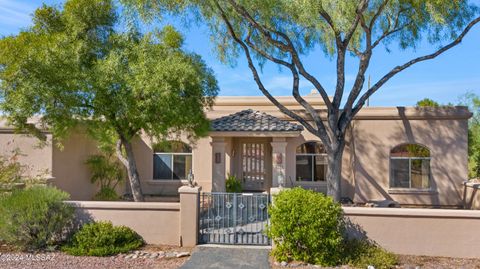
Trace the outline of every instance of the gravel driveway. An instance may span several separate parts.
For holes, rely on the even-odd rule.
[[[140,254],[138,258],[126,258],[126,254],[108,257],[82,257],[72,256],[59,252],[32,254],[20,252],[8,252],[0,254],[0,268],[25,269],[66,269],[70,268],[87,269],[141,268],[154,269],[177,269],[189,258],[185,257],[178,258],[174,257],[170,258],[162,257],[150,258],[147,254],[144,258]],[[148,247],[141,252],[150,253],[154,253],[160,251],[171,252],[176,251],[180,252],[185,251],[190,251],[190,249],[170,248],[166,249],[166,247],[156,248]]]

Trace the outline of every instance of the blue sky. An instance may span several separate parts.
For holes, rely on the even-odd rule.
[[[378,92],[370,99],[370,106],[408,106],[413,105],[422,98],[428,97],[442,103],[457,103],[458,97],[468,91],[473,92],[480,95],[480,25],[477,25],[467,36],[461,44],[433,60],[419,64],[404,71],[391,80]],[[180,28],[186,39],[185,48],[200,54],[209,66],[215,71],[221,91],[219,95],[261,95],[243,58],[239,58],[237,65],[233,68],[220,63],[213,52],[213,48],[206,29],[194,26],[188,29]],[[32,12],[44,2],[48,4],[60,4],[62,0],[0,0],[0,35],[9,35],[18,33],[21,29],[30,25]],[[411,50],[401,51],[392,43],[389,54],[382,47],[376,50],[367,74],[371,76],[372,84],[389,70],[395,66],[403,63],[418,55],[422,55],[433,51],[436,47],[426,44],[419,47],[416,51]],[[335,84],[335,66],[332,59],[328,59],[319,51],[315,51],[303,57],[306,66],[323,84],[331,95]],[[285,71],[279,70],[276,66],[268,65],[263,69],[262,77],[267,88],[275,95],[290,95],[291,87],[291,76]],[[353,80],[356,69],[356,63],[349,61],[346,72],[347,84]],[[313,87],[305,82],[301,82],[301,90],[303,94],[308,94]]]

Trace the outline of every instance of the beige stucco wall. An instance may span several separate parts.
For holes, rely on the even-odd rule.
[[[50,177],[52,170],[52,134],[44,133],[46,139],[44,143],[40,143],[39,139],[35,137],[16,133],[12,130],[7,129],[0,131],[0,154],[6,158],[10,158],[14,155],[14,151],[18,151],[18,162],[24,166],[24,174],[28,176],[37,176]]]
[[[480,224],[480,211],[470,210],[421,209],[387,208],[376,208],[344,207],[343,209],[345,214],[353,223],[358,225],[365,232],[367,237],[373,240],[381,246],[388,250],[398,254],[411,255],[442,256],[446,257],[467,258],[480,258],[480,235],[477,231]]]
[[[96,221],[110,221],[115,225],[124,225],[129,227],[142,236],[146,243],[151,244],[180,245],[181,241],[180,232],[180,203],[167,203],[151,202],[147,203],[125,202],[108,202],[86,201],[74,201],[70,203],[75,206],[76,210],[77,221],[85,222]]]
[[[403,119],[389,119],[387,120],[356,120],[353,125],[354,145],[354,157],[353,166],[354,176],[352,184],[355,188],[354,200],[358,202],[365,202],[369,200],[379,200],[388,199],[397,201],[402,204],[413,204],[455,206],[462,206],[463,188],[462,182],[467,179],[468,169],[467,120],[436,119],[432,120],[426,119],[417,120]],[[428,192],[401,192],[389,189],[390,171],[389,155],[392,148],[403,143],[417,143],[425,146],[430,149],[431,157],[431,184],[432,190]]]
[[[72,200],[91,200],[97,191],[98,190],[97,186],[91,183],[90,180],[91,174],[85,162],[91,155],[99,153],[96,143],[86,135],[82,129],[77,129],[62,141],[62,147],[58,147],[54,146],[52,150],[53,154],[52,171],[54,185],[70,194]]]

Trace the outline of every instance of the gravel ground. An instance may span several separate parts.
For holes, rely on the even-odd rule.
[[[73,268],[78,269],[131,268],[164,269],[175,269],[180,267],[189,257],[175,258],[147,258],[125,259],[125,255],[120,255],[109,257],[80,257],[72,256],[59,252],[51,252],[32,254],[20,252],[2,252],[0,256],[0,268],[25,269],[64,269]],[[140,250],[153,253],[160,251],[173,251],[182,252],[186,251],[190,252],[192,249],[171,247],[165,246],[148,246]]]
[[[465,259],[455,258],[435,257],[417,256],[413,256],[399,255],[399,264],[394,268],[405,269],[480,269],[480,259]],[[282,266],[271,261],[272,269],[286,269],[290,268],[303,269],[330,269],[330,267],[323,267],[308,265],[302,265],[294,263],[287,266]],[[335,269],[354,269],[353,267],[345,266],[335,267]]]

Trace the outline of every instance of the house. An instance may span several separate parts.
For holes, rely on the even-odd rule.
[[[169,142],[154,143],[147,137],[139,137],[133,144],[143,192],[147,195],[159,196],[175,196],[191,170],[197,184],[201,185],[204,191],[225,192],[225,178],[232,174],[242,181],[244,192],[264,192],[281,185],[286,187],[299,186],[326,193],[326,153],[318,137],[314,136],[297,123],[283,114],[264,97],[242,97],[218,97],[213,107],[205,113],[211,121],[211,131],[208,136],[191,143],[182,137]],[[472,114],[464,107],[417,108],[413,107],[365,107],[355,118],[348,131],[342,171],[342,195],[360,203],[375,200],[392,199],[403,205],[457,207],[462,205],[463,193],[463,181],[467,179],[467,142],[468,138],[467,123]],[[73,200],[90,200],[97,188],[90,183],[88,169],[84,163],[88,156],[97,152],[97,145],[79,129],[63,142],[63,150],[50,143],[42,147],[37,147],[37,139],[23,135],[14,134],[12,129],[3,124],[0,133],[0,150],[5,154],[17,147],[21,152],[20,161],[31,166],[30,172],[49,171],[53,184],[70,193]],[[291,97],[278,97],[279,101],[290,109],[302,114],[302,107]],[[320,111],[325,106],[320,95],[309,94],[304,98]],[[51,134],[45,131],[46,138],[51,141]]]

